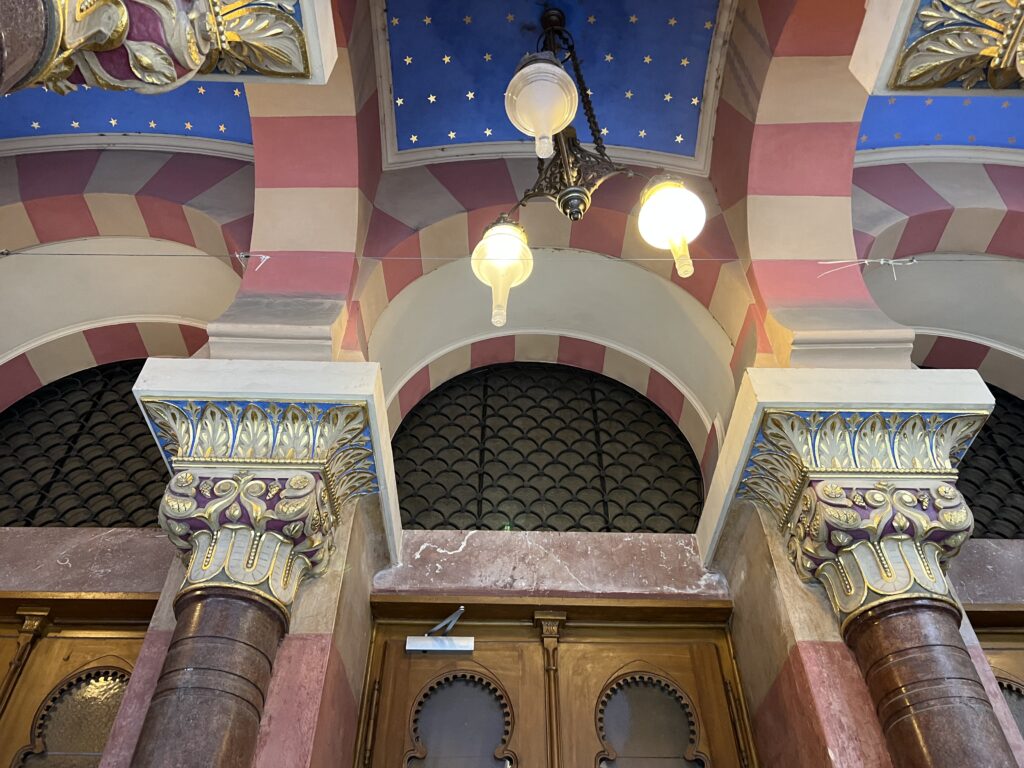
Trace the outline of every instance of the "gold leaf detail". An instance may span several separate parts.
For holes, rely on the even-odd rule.
[[[156,44],[149,42],[126,40],[123,45],[128,54],[129,65],[139,80],[147,84],[161,86],[168,85],[176,81],[177,77],[172,59],[165,50]]]
[[[967,26],[938,29],[926,34],[910,45],[901,58],[892,80],[893,87],[916,88],[940,87],[958,80],[962,82],[964,88],[970,88],[985,79],[985,68],[998,49],[1000,34]]]
[[[968,512],[965,508],[961,507],[955,509],[942,511],[939,516],[942,521],[948,525],[953,526],[959,526],[966,522],[968,518]]]
[[[840,499],[845,497],[845,492],[843,488],[833,483],[826,483],[822,485],[822,492],[825,497],[832,499]]]
[[[848,545],[852,541],[852,537],[850,534],[843,531],[833,531],[830,538],[833,544],[840,547]]]
[[[220,19],[222,45],[218,68],[229,74],[236,75],[247,69],[271,76],[286,76],[309,77],[310,72],[305,40],[302,29],[292,16],[275,8],[256,5],[251,5],[228,14]]]

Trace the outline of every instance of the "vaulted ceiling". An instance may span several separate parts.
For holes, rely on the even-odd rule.
[[[399,153],[416,149],[484,144],[524,139],[505,116],[504,90],[521,56],[537,51],[541,5],[533,0],[507,0],[503,3],[441,0],[391,0],[386,8],[387,65],[384,85],[390,85],[392,122]],[[718,21],[719,0],[623,2],[619,0],[593,0],[586,2],[562,4],[592,98],[607,144],[694,158],[698,144],[698,129],[704,108],[706,78]],[[581,108],[574,124],[580,136],[590,141],[586,118]]]

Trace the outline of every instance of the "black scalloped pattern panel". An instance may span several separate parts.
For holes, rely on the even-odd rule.
[[[988,385],[996,400],[994,411],[966,454],[959,468],[960,476],[958,485],[974,514],[975,520],[974,538],[1024,539],[1024,401],[998,388]]]
[[[559,365],[515,363],[478,369],[453,379],[431,392],[408,414],[392,440],[403,527],[416,529],[694,532],[703,505],[703,486],[698,459],[674,423],[654,404],[623,384],[591,372]]]
[[[132,395],[131,388],[142,367],[142,360],[114,363],[76,373],[45,386],[0,413],[0,526],[57,526],[156,527],[158,503],[169,477],[155,442]]]

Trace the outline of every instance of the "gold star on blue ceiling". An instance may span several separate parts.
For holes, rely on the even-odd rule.
[[[244,92],[237,83],[205,81],[201,84],[191,84],[161,95],[146,95],[81,87],[77,91],[62,95],[35,88],[9,94],[0,100],[0,140],[32,136],[49,136],[67,134],[148,134],[183,135],[224,140],[248,144],[252,143],[250,118]],[[187,120],[192,129],[184,127]]]
[[[540,10],[535,0],[507,0],[499,5],[489,0],[388,0],[388,18],[417,19],[417,23],[387,24],[393,95],[401,94],[401,102],[392,97],[398,150],[497,141],[528,141],[510,124],[504,110],[504,91],[522,54],[536,49]],[[694,0],[682,5],[675,0],[650,0],[630,7],[617,0],[588,0],[584,11],[579,3],[564,3],[568,29],[573,34],[603,134],[619,144],[692,157],[696,144],[679,138],[698,134],[707,63],[715,31],[713,21],[718,15],[719,0]],[[574,124],[582,140],[592,140],[581,108]]]

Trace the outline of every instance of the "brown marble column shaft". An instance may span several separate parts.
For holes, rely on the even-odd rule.
[[[177,621],[172,640],[148,710],[132,762],[133,768],[248,768],[252,760],[274,658],[288,624],[282,610],[257,594],[239,589],[211,587],[186,591],[178,597],[175,606]]]
[[[1,0],[0,5],[0,95],[7,93],[22,81],[36,68],[44,54],[52,24],[46,0]]]
[[[1017,764],[960,633],[960,612],[947,602],[925,598],[908,598],[878,605],[852,618],[844,635],[863,672],[896,768],[963,768],[974,765],[989,768],[1015,768]]]

